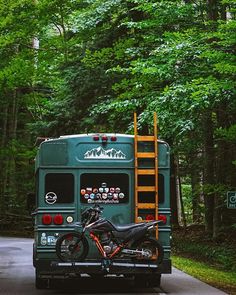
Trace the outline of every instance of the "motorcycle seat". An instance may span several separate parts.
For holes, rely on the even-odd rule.
[[[144,225],[144,223],[132,223],[130,224],[119,225],[113,224],[113,225],[116,230],[122,232],[130,230],[134,228],[139,227]]]

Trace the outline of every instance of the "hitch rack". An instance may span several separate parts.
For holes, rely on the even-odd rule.
[[[135,271],[140,270],[137,272],[142,272],[142,273],[147,271],[152,272],[158,271],[159,270],[159,266],[155,264],[145,263],[122,262],[114,262],[110,260],[103,260],[100,262],[87,261],[85,262],[51,262],[51,266],[52,268],[61,269],[63,268],[72,270],[76,272],[84,273],[92,271],[93,272],[99,272],[103,271],[110,274],[115,273],[129,273],[135,270]]]

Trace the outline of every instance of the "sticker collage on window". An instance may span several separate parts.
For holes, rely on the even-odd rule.
[[[87,201],[87,203],[92,203],[115,204],[119,203],[125,198],[125,194],[122,192],[120,187],[108,187],[106,182],[102,183],[100,187],[92,187],[82,188],[80,192],[81,196],[84,200],[82,201]]]

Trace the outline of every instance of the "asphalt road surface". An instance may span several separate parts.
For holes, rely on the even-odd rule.
[[[162,275],[162,281],[161,288],[150,288],[142,289],[135,287],[133,281],[122,278],[105,278],[101,280],[95,280],[87,277],[83,277],[78,280],[73,280],[62,282],[57,282],[51,289],[41,290],[36,290],[34,284],[34,269],[32,265],[32,239],[0,237],[0,294],[49,294],[106,294],[124,295],[133,294],[154,295],[163,294],[183,294],[190,295],[194,294],[205,295],[222,295],[226,293],[212,287],[180,271],[173,268],[173,273],[170,275]]]

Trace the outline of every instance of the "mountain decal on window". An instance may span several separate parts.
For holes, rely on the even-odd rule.
[[[102,147],[98,147],[88,151],[84,154],[84,158],[87,159],[126,159],[126,155],[120,150],[117,150],[113,148],[108,150],[103,149]]]

